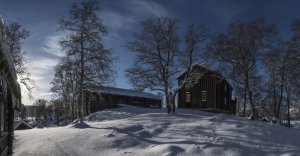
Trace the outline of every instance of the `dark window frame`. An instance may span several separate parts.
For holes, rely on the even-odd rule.
[[[201,102],[207,102],[207,92],[208,91],[205,90],[201,91]]]
[[[190,91],[186,91],[185,93],[186,99],[185,97],[185,102],[191,102],[191,92]]]

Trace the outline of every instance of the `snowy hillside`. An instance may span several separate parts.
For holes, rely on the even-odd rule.
[[[94,156],[103,155],[151,155],[155,156],[180,155],[206,155],[210,156],[217,155],[240,156],[254,155],[252,156],[265,155],[299,155],[300,151],[300,131],[268,123],[247,120],[228,115],[186,110],[179,110],[177,114],[170,115],[166,114],[165,110],[140,108],[124,105],[120,108],[95,113],[91,116],[90,121],[86,121],[87,125],[69,125],[65,127],[16,131],[15,136],[16,140],[14,150],[14,155],[66,155],[79,156],[90,155]]]

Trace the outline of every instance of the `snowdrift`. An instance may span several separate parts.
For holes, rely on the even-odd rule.
[[[16,139],[14,155],[61,155],[84,156],[113,155],[111,156],[124,155],[168,156],[179,155],[204,155],[211,156],[215,155],[242,156],[275,155],[299,155],[300,151],[300,135],[299,130],[287,128],[269,123],[254,121],[223,114],[217,114],[198,111],[186,110],[179,110],[177,114],[168,115],[164,109],[157,109],[141,108],[130,106],[122,105],[123,107],[94,113],[88,118],[86,118],[85,125],[69,125],[64,127],[43,129],[34,129],[15,132]]]

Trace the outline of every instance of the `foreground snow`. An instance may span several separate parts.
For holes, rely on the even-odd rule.
[[[137,108],[132,106],[126,106],[119,108],[95,113],[91,116],[90,121],[85,124],[70,125],[65,127],[42,129],[37,129],[18,131],[15,132],[16,142],[15,144],[14,155],[70,155],[74,156],[105,155],[152,155],[156,156],[179,155],[206,155],[210,156],[217,155],[226,155],[230,156],[237,155],[299,155],[300,151],[300,135],[299,130],[293,129],[289,129],[284,127],[261,122],[251,121],[228,115],[186,110],[180,110],[177,114],[167,115],[164,110],[154,109]]]

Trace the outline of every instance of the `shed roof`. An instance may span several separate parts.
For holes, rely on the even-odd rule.
[[[162,100],[162,98],[160,96],[149,93],[138,91],[137,91],[130,89],[116,88],[112,87],[100,86],[92,86],[94,87],[90,87],[87,89],[86,90],[94,92],[109,94],[118,95],[126,96],[131,97],[150,98],[148,99]]]
[[[34,128],[27,123],[22,120],[17,120],[19,121],[14,121],[14,130],[16,130],[19,126],[24,125],[27,129],[31,129]]]

